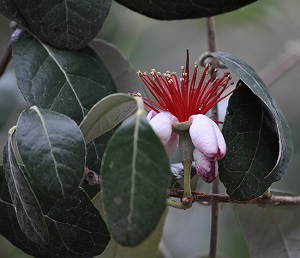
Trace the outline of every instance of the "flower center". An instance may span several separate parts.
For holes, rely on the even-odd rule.
[[[198,114],[206,114],[212,107],[232,93],[233,90],[226,94],[224,94],[225,90],[232,84],[230,74],[226,73],[220,78],[215,78],[218,69],[214,70],[212,75],[208,78],[210,66],[207,64],[198,83],[196,83],[199,63],[195,62],[194,70],[191,81],[189,77],[189,57],[187,53],[186,65],[185,69],[182,65],[181,70],[182,70],[180,79],[178,80],[176,73],[167,71],[166,73],[162,74],[154,69],[151,70],[150,75],[146,72],[142,73],[138,70],[138,74],[145,85],[154,97],[156,102],[149,100],[151,99],[143,98],[144,102],[147,107],[157,112],[163,112],[161,111],[169,112],[177,118],[179,122],[187,122],[190,116]]]

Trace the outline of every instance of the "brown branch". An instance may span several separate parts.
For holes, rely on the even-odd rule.
[[[231,199],[229,195],[225,194],[219,194],[211,193],[209,194],[201,192],[192,192],[193,197],[193,201],[205,204],[224,203],[250,204],[252,204],[264,206],[281,206],[296,205],[300,205],[300,196],[285,196],[273,195],[265,196],[263,195],[257,198],[247,201],[240,201],[232,199]],[[169,196],[172,197],[178,198],[182,198],[183,194],[183,190],[182,190],[173,189],[169,190]]]
[[[213,203],[211,209],[211,221],[210,244],[209,258],[216,258],[217,246],[218,224],[218,216],[219,210],[218,203]],[[216,52],[216,38],[215,21],[214,17],[209,17],[205,20],[207,21],[208,45],[208,51],[212,52]],[[216,178],[213,183],[212,187],[212,191],[215,195],[219,193],[219,180],[220,179]],[[214,58],[211,65],[211,75],[215,77],[218,76],[214,72],[218,65],[218,61]],[[212,111],[212,119],[214,120],[218,120],[218,106],[216,105],[211,109]]]
[[[260,75],[262,79],[269,88],[272,84],[273,84],[291,69],[295,66],[300,62],[300,40],[296,40],[294,41],[289,41],[288,43],[288,47],[286,51],[278,57],[278,59],[269,66],[264,69],[260,74]]]
[[[0,77],[2,76],[6,68],[12,57],[12,48],[11,41],[6,48],[3,55],[0,60]]]

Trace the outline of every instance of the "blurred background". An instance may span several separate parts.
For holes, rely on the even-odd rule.
[[[217,50],[230,53],[249,63],[267,82],[278,75],[286,67],[296,63],[270,86],[270,90],[288,121],[292,132],[294,143],[294,158],[287,172],[279,182],[273,184],[272,188],[294,193],[300,194],[299,180],[300,154],[300,104],[297,96],[300,96],[300,64],[296,64],[300,57],[300,2],[296,0],[285,1],[277,0],[261,0],[253,4],[227,14],[216,16],[217,42]],[[169,70],[179,72],[180,66],[185,64],[186,49],[190,49],[190,61],[197,60],[200,55],[207,50],[206,19],[199,19],[176,21],[158,21],[133,12],[114,2],[109,15],[98,37],[106,40],[115,45],[129,61],[136,70],[148,71],[152,68],[162,72]],[[210,207],[195,204],[192,209],[187,211],[177,210],[171,208],[166,223],[161,248],[166,258],[197,258],[207,255],[209,246]],[[4,75],[0,79],[0,147],[1,153],[9,128],[16,124],[19,113],[27,106],[17,87],[12,64],[10,64]],[[219,223],[218,246],[218,252],[221,257],[234,258],[245,258],[249,256],[239,225],[234,216],[234,210],[231,205],[221,205]],[[0,258],[17,258],[30,257],[10,244],[6,239],[0,236]],[[0,15],[0,57],[10,41],[11,32],[8,20]],[[201,191],[210,192],[209,185],[199,185]],[[2,155],[0,160],[2,164]]]

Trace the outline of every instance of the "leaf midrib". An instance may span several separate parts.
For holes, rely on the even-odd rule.
[[[46,125],[46,124],[41,113],[35,105],[34,107],[32,107],[37,114],[41,121],[41,123],[45,133],[49,147],[49,151],[54,163],[55,172],[60,185],[61,190],[63,198],[65,195],[62,181],[61,180],[60,176],[58,172],[57,163],[56,159],[52,150],[52,144],[49,137],[48,132]]]

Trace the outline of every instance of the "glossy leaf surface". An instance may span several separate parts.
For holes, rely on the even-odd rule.
[[[32,0],[28,1],[16,0],[11,1],[1,0],[0,13],[13,20],[20,23],[35,34],[38,38],[47,43],[58,48],[67,49],[78,49],[83,47],[97,35],[103,24],[110,8],[111,4],[111,0],[69,0],[65,1],[59,0],[52,1]]]
[[[27,170],[31,177],[43,192],[53,197],[63,198],[74,193],[77,189],[83,176],[86,154],[85,144],[80,130],[74,121],[66,116],[50,110],[39,109],[35,106],[27,110],[23,111],[18,120],[16,138],[20,154]]]
[[[279,180],[284,173],[291,159],[293,146],[290,131],[286,121],[270,94],[266,86],[253,69],[246,63],[238,58],[227,53],[219,52],[212,54],[221,61],[236,75],[242,80],[242,86],[232,94],[229,102],[223,128],[223,133],[227,143],[228,150],[224,159],[220,161],[220,179],[224,184],[229,195],[233,198],[241,200],[246,200],[254,198],[261,194],[275,181]]]
[[[288,206],[261,207],[253,205],[235,205],[235,209],[247,243],[251,257],[259,258],[272,257],[290,258],[299,256],[300,226],[300,219],[299,215],[300,209],[298,206]]]
[[[249,4],[255,2],[255,0],[235,0],[231,1],[221,0],[170,0],[163,1],[157,0],[132,0],[117,0],[115,1],[135,11],[152,18],[164,20],[174,20],[207,17],[229,12]]]
[[[50,109],[64,114],[72,118],[79,124],[85,115],[92,106],[105,96],[115,92],[115,87],[111,77],[106,68],[97,54],[92,48],[86,47],[77,51],[65,51],[54,48],[33,37],[23,30],[18,29],[14,32],[12,40],[14,64],[18,85],[24,97],[29,104],[44,108]]]
[[[85,139],[86,143],[90,142],[113,128],[131,114],[136,108],[136,101],[132,96],[125,94],[117,93],[106,97],[101,100],[93,106],[84,119],[80,125],[81,130]]]
[[[166,205],[167,190],[169,186],[171,175],[169,165],[168,157],[161,142],[153,131],[149,124],[143,111],[139,110],[136,115],[132,116],[125,120],[112,137],[103,158],[103,163],[101,172],[102,178],[103,202],[109,230],[116,241],[120,244],[126,246],[136,246],[145,240],[151,233],[158,223],[165,209]]]
[[[12,145],[12,135],[9,135],[7,144],[5,145],[3,154],[4,168],[5,176],[11,198],[12,204],[16,211],[16,215],[18,223],[21,229],[28,238],[32,241],[36,243],[41,244],[48,241],[48,231],[42,211],[37,199],[30,186],[22,171],[20,170],[16,160]]]

